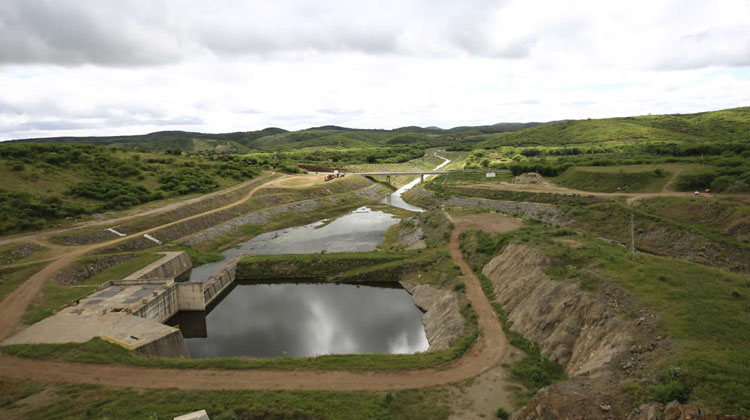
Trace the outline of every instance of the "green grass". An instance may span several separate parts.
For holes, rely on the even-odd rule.
[[[219,161],[162,154],[127,151],[95,146],[46,143],[8,143],[0,146],[0,234],[47,228],[52,224],[71,224],[72,220],[90,214],[111,211],[119,211],[147,203],[197,193],[203,193],[226,187],[258,175],[261,170],[234,157],[227,157]]]
[[[537,145],[603,143],[622,141],[630,142],[655,140],[664,141],[713,141],[744,140],[750,136],[750,108],[746,107],[693,114],[645,116],[617,118],[561,121],[524,129],[515,132],[478,136],[482,141],[477,146],[486,148],[511,145]]]
[[[215,253],[201,252],[197,251],[190,247],[186,245],[172,245],[169,250],[181,251],[185,251],[190,259],[193,267],[197,267],[206,264],[225,260],[225,256],[219,253]]]
[[[137,232],[172,222],[176,220],[191,216],[223,206],[238,201],[251,190],[259,185],[279,177],[277,174],[269,175],[265,173],[250,182],[245,186],[196,203],[188,205],[163,213],[135,218],[114,227],[125,232]],[[64,244],[77,244],[81,238],[91,234],[101,232],[101,229],[82,229],[54,236],[50,239],[53,243]],[[162,205],[172,201],[182,200],[191,197],[190,196],[176,197],[157,203]],[[144,209],[154,207],[153,202],[143,206]],[[106,239],[98,239],[102,241]]]
[[[29,412],[27,418],[57,420],[113,419],[134,420],[170,420],[175,417],[204,408],[212,419],[236,418],[241,419],[265,419],[288,420],[315,419],[348,420],[443,420],[448,418],[450,410],[446,403],[447,390],[441,389],[407,390],[388,392],[274,391],[189,391],[167,390],[138,390],[81,385],[48,385],[54,396]],[[13,385],[14,393],[20,393],[25,387],[37,392],[41,387],[35,384],[18,383]],[[0,389],[5,389],[4,382],[0,382]],[[4,414],[6,409],[0,407],[0,414]]]
[[[93,292],[101,284],[109,280],[120,279],[164,256],[160,254],[146,253],[113,266],[85,280],[80,286],[61,286],[50,280],[45,283],[40,293],[32,302],[23,315],[22,320],[25,324],[32,324],[49,316],[73,302]],[[86,257],[82,261],[92,260],[97,257]]]
[[[36,383],[5,379],[0,379],[0,413],[7,408],[15,408],[15,403],[18,401],[40,392],[44,389],[42,385]]]
[[[305,273],[305,276],[320,278],[332,278],[351,270],[367,268],[386,263],[403,260],[409,256],[401,254],[374,251],[368,252],[301,254],[246,255],[239,261],[236,278],[245,280],[250,279],[298,277],[300,273]]]
[[[5,268],[0,268],[0,300],[4,299],[4,298],[32,275],[42,269],[47,263],[38,263],[36,264],[30,264],[19,267]]]
[[[631,165],[627,166],[585,167],[575,167],[567,169],[564,173],[552,181],[557,184],[565,187],[587,191],[598,192],[659,192],[669,180],[673,174],[659,165]]]
[[[728,235],[739,241],[750,242],[750,207],[725,199],[700,200],[693,197],[688,198],[680,197],[658,197],[647,199],[642,199],[637,204],[637,208],[644,212],[666,218],[714,233],[714,234],[724,236]]]

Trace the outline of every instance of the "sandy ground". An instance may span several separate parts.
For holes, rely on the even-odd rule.
[[[491,370],[510,355],[509,344],[493,309],[482,290],[478,279],[462,256],[459,247],[459,236],[462,231],[479,225],[471,221],[462,219],[451,234],[450,251],[454,263],[460,267],[467,297],[476,311],[481,332],[480,337],[464,356],[444,366],[433,368],[380,372],[320,371],[286,371],[264,370],[237,371],[210,369],[156,369],[116,365],[101,365],[46,361],[0,355],[0,376],[46,382],[69,382],[151,389],[168,388],[201,390],[216,389],[239,389],[260,390],[275,389],[336,390],[340,391],[409,389],[448,384],[469,380]],[[47,279],[86,252],[173,224],[204,215],[200,214],[109,242],[80,247],[54,262],[28,280],[7,297],[0,306],[0,339],[5,338],[20,327],[20,316]],[[517,219],[500,215],[492,215],[492,220],[476,220],[495,231],[507,231],[519,227]],[[246,200],[259,189],[285,181],[281,178],[257,187],[240,201],[205,213],[220,211]]]

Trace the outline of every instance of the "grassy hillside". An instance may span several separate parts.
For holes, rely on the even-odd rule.
[[[671,177],[672,173],[661,168],[650,165],[635,165],[633,166],[585,167],[572,167],[568,169],[560,176],[554,179],[555,183],[565,187],[587,191],[598,192],[659,192]]]
[[[448,130],[436,128],[405,127],[392,130],[353,129],[333,126],[325,126],[290,132],[279,128],[268,128],[257,131],[215,134],[175,131],[163,131],[144,135],[89,137],[57,137],[19,140],[16,142],[34,142],[57,143],[88,144],[134,148],[145,150],[179,150],[184,152],[210,154],[244,153],[250,151],[285,151],[301,149],[338,148],[380,148],[394,146],[417,146],[422,148],[456,146],[463,150],[469,150],[471,141],[464,141],[469,136],[513,131],[540,124],[540,123],[503,123],[490,126],[468,127],[459,127]]]
[[[48,227],[50,222],[104,211],[125,209],[143,203],[194,193],[205,193],[257,176],[261,171],[237,158],[229,157],[213,160],[203,158],[175,156],[85,145],[30,143],[0,143],[0,234]]]
[[[248,150],[247,146],[259,138],[285,132],[285,130],[278,128],[268,128],[258,131],[217,134],[212,134],[178,131],[165,131],[152,133],[144,135],[121,136],[83,137],[57,137],[19,140],[20,142],[70,143],[75,144],[86,144],[123,147],[157,151],[177,150],[188,152],[204,152],[211,151],[217,153],[231,153],[244,152]]]
[[[750,140],[750,107],[745,107],[718,111],[690,114],[663,115],[600,119],[574,120],[555,122],[508,133],[495,134],[482,137],[478,147],[493,148],[501,146],[561,145],[616,142],[659,141],[696,142]]]

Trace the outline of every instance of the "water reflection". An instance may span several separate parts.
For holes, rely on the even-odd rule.
[[[374,251],[378,244],[383,241],[385,231],[391,226],[399,222],[399,219],[392,215],[381,211],[374,211],[367,207],[362,207],[332,221],[324,220],[307,225],[274,231],[259,235],[250,240],[242,243],[236,248],[228,249],[221,253],[227,258],[221,262],[207,264],[193,268],[190,277],[190,282],[202,281],[222,267],[228,259],[240,254],[287,254],[329,252]]]
[[[412,353],[426,350],[428,345],[421,318],[422,314],[406,291],[400,288],[377,287],[366,285],[336,284],[283,284],[239,284],[206,317],[207,338],[187,338],[186,342],[192,357],[248,356],[265,357],[303,357],[327,354],[374,353]]]
[[[424,212],[423,208],[407,203],[402,197],[403,194],[421,182],[421,178],[417,177],[412,181],[385,197],[382,202],[389,205],[416,212]],[[438,170],[451,162],[449,159],[433,154],[437,157],[445,161],[432,170]]]

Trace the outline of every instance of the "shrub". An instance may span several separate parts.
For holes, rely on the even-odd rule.
[[[510,418],[510,413],[508,413],[505,409],[501,408],[498,408],[495,413],[495,417],[501,419],[505,420]]]
[[[713,180],[717,177],[717,172],[704,172],[689,174],[684,174],[679,176],[676,182],[677,187],[679,190],[686,191],[696,189],[702,189],[710,187]]]

